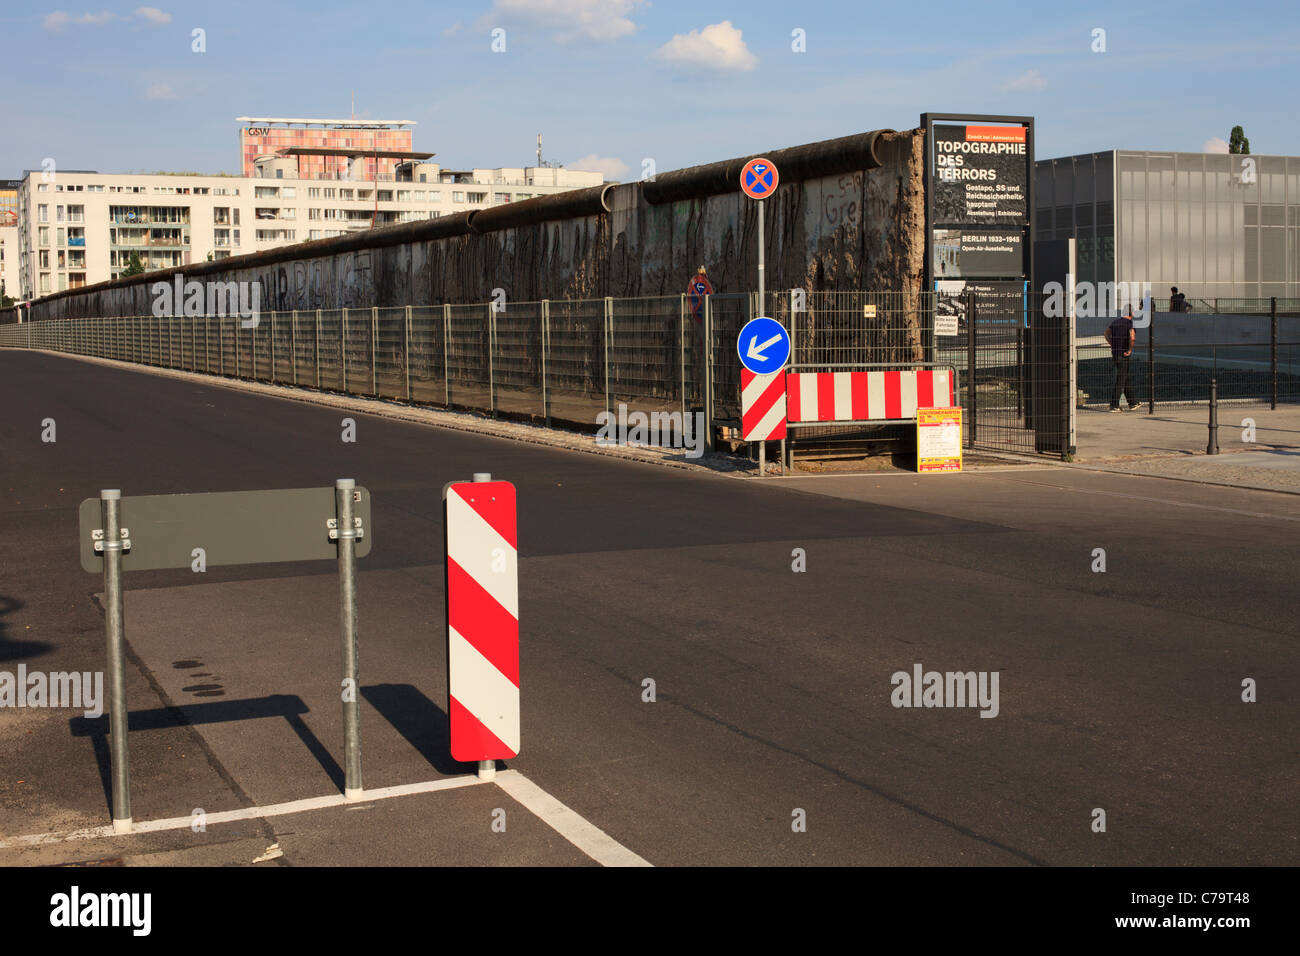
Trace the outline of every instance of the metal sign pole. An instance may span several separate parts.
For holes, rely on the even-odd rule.
[[[128,719],[125,682],[124,621],[121,574],[121,560],[125,537],[120,526],[120,508],[121,490],[105,489],[100,493],[103,536],[103,559],[109,695],[111,767],[112,771],[112,815],[114,833],[127,833],[132,831],[128,737]]]
[[[758,252],[757,256],[758,272],[758,296],[759,302],[758,311],[759,315],[765,315],[765,246],[764,237],[765,231],[764,202],[760,200],[756,200],[758,208],[758,233],[757,238]],[[763,478],[766,474],[766,441],[759,441],[758,455],[759,477]]]
[[[353,505],[355,486],[355,479],[336,479],[335,488],[340,594],[340,617],[343,645],[343,660],[344,674],[343,715],[345,746],[345,800],[361,799],[363,791],[361,771],[358,660],[355,542],[359,532],[355,526]]]

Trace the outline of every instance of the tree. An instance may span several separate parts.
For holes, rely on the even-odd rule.
[[[5,286],[3,280],[0,280],[0,309],[5,309],[12,308],[15,304],[15,300],[6,294]]]
[[[141,274],[146,271],[140,259],[138,252],[131,251],[127,266],[118,274],[120,278],[133,276]]]
[[[1238,125],[1233,127],[1230,135],[1229,148],[1229,154],[1250,154],[1250,146],[1249,141],[1246,137],[1242,126]]]

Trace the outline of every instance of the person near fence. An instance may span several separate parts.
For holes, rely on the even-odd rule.
[[[1176,287],[1171,287],[1170,312],[1179,313],[1192,311],[1190,305],[1187,303],[1185,294],[1181,293]]]
[[[1115,319],[1104,332],[1104,337],[1110,346],[1115,369],[1115,381],[1110,404],[1110,412],[1117,412],[1121,410],[1120,402],[1122,394],[1128,401],[1128,410],[1132,411],[1138,407],[1129,382],[1129,361],[1136,339],[1133,321],[1133,310],[1130,305],[1124,316]]]

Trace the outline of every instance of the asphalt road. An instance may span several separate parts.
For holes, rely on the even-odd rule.
[[[359,574],[363,765],[368,789],[467,773],[446,753],[441,493],[443,483],[485,470],[519,487],[523,748],[512,767],[652,864],[1297,864],[1298,647],[1293,582],[1300,552],[1300,497],[1045,467],[936,476],[896,474],[759,481],[667,469],[359,415],[356,444],[340,441],[340,411],[42,353],[0,352],[0,671],[104,668],[101,581],[77,563],[77,503],[109,486],[129,495],[328,485],[353,476],[373,494],[373,550]],[[153,820],[336,793],[342,785],[337,586],[332,563],[132,573],[126,596],[134,817]],[[0,865],[122,857],[131,862],[246,863],[274,841],[293,863],[591,863],[537,818],[490,785],[208,828],[0,852]],[[67,710],[0,710],[0,838],[107,823],[106,753],[101,726]],[[893,673],[923,670],[998,672],[998,715],[983,719],[977,707],[893,707]],[[44,418],[56,419],[57,442],[40,441]],[[1246,678],[1257,683],[1258,703],[1241,701]],[[496,809],[512,821],[505,834],[490,828]],[[804,549],[807,571],[792,571],[793,549]],[[1096,548],[1105,549],[1106,572],[1093,572]],[[655,681],[656,701],[642,701],[645,679]]]

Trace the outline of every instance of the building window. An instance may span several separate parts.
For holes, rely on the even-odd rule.
[[[487,193],[483,192],[471,192],[467,194],[467,201],[471,204],[483,204],[486,199]]]
[[[411,198],[411,194],[409,190],[397,190],[397,201],[402,202],[410,201]]]
[[[378,190],[378,201],[385,202],[391,202],[393,199],[393,194],[392,190]]]
[[[352,200],[354,195],[354,189],[341,189],[339,191],[339,198],[345,200]]]
[[[37,184],[37,192],[48,192],[48,184],[44,183]]]
[[[47,204],[38,204],[38,222],[45,223],[49,221],[48,206]]]
[[[296,198],[296,187],[284,186],[281,190],[281,198]]]
[[[322,218],[322,210],[319,208],[308,208],[308,220],[318,220]]]
[[[308,198],[319,198],[321,194],[321,189],[317,187],[308,187]]]
[[[452,201],[456,203],[463,203],[465,200],[465,193],[458,191],[452,191]]]
[[[39,227],[38,232],[38,244],[42,246],[49,246],[49,231],[48,227]]]

